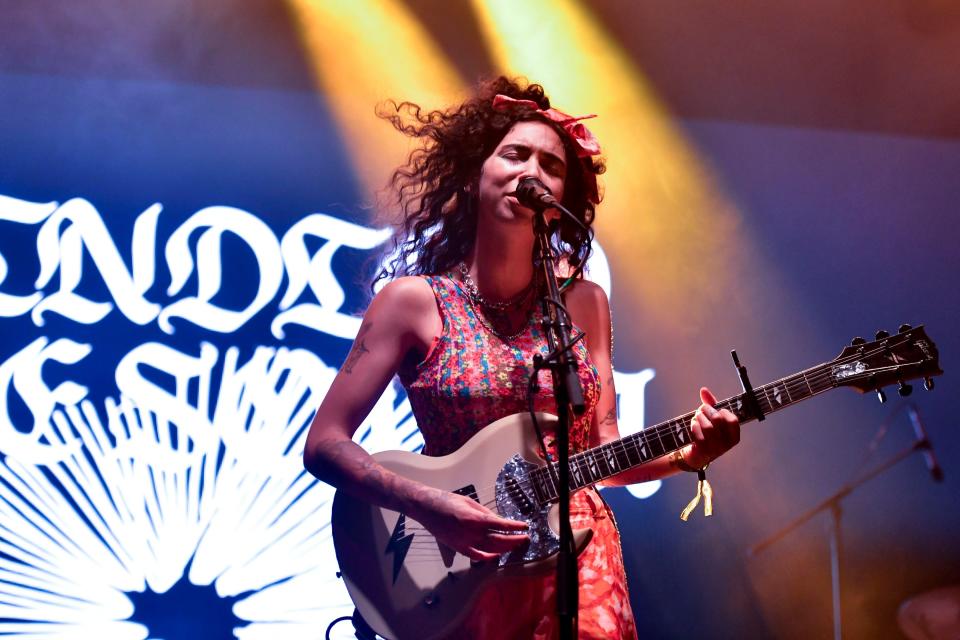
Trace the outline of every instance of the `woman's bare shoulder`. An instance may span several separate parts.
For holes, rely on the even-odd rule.
[[[426,279],[420,276],[404,276],[388,282],[375,296],[371,304],[372,308],[375,304],[392,306],[397,305],[409,306],[407,305],[419,306],[433,303],[434,297],[432,290]]]
[[[586,311],[591,307],[595,308],[597,307],[606,308],[609,304],[606,293],[601,286],[591,281],[583,279],[576,279],[565,292],[568,308],[571,304]]]
[[[391,281],[376,294],[365,315],[365,322],[379,321],[388,323],[401,334],[413,333],[419,338],[428,340],[427,334],[434,330],[434,326],[437,322],[437,311],[436,300],[431,287],[424,277],[416,276],[404,276]]]
[[[588,344],[596,344],[601,335],[610,333],[610,312],[608,298],[603,288],[591,281],[579,279],[566,290],[565,297],[565,303],[574,323],[587,333]]]

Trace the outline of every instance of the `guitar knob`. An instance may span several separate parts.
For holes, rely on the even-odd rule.
[[[885,339],[889,337],[889,332],[888,332],[884,330],[878,330],[875,335],[876,339],[879,340]]]
[[[913,389],[912,385],[905,383],[901,381],[898,388],[898,394],[902,397],[906,397],[911,394]]]
[[[934,380],[929,377],[925,377],[924,380],[923,385],[925,389],[929,391],[934,389]]]
[[[866,341],[863,337],[859,337],[859,336],[854,338],[851,342],[852,347],[853,346],[858,346],[866,343]]]
[[[900,325],[898,329],[898,333],[905,333],[911,330],[912,328],[913,327],[909,324],[904,324]]]
[[[881,404],[886,402],[887,399],[884,391],[882,388],[877,390],[877,395],[878,399]]]

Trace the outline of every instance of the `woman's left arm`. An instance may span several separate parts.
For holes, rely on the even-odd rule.
[[[616,394],[612,364],[612,327],[609,303],[603,288],[589,281],[577,281],[566,295],[566,305],[576,323],[586,334],[587,349],[599,375],[601,391],[591,428],[591,446],[597,446],[620,438]],[[737,418],[729,411],[714,409],[716,399],[708,389],[700,388],[700,404],[692,422],[693,444],[678,451],[660,457],[608,479],[603,484],[610,486],[620,486],[659,479],[681,470],[698,469],[720,456],[739,442],[740,428]]]

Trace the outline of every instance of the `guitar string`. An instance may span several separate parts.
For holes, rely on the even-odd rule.
[[[792,398],[795,393],[790,393],[791,389],[795,392],[806,386],[808,395],[802,399],[815,396],[830,389],[832,385],[823,387],[814,392],[811,382],[818,386],[833,375],[829,369],[837,365],[863,358],[867,358],[882,352],[885,349],[879,348],[875,350],[853,355],[846,358],[808,368],[798,373],[786,376],[768,384],[758,388],[769,406],[769,414],[784,407],[783,402],[774,403],[768,394],[772,391],[777,392],[776,386],[781,386],[786,392],[790,403],[795,402]],[[657,436],[663,448],[661,433],[669,433],[676,445],[675,427],[680,426],[692,419],[695,412],[691,412],[685,415],[666,422],[655,428],[648,430],[642,430],[644,434],[650,433]],[[636,442],[631,441],[625,442],[626,438],[609,444],[610,449],[618,453],[624,453],[631,447],[636,453],[639,448]],[[599,447],[585,452],[581,452],[571,457],[571,466],[579,467],[580,463],[586,461],[589,469],[589,455],[594,455]],[[527,493],[531,489],[529,481],[517,481]],[[879,368],[881,370],[892,370],[900,366],[917,363],[900,363],[896,366]],[[495,506],[498,502],[494,499],[480,503],[486,506]],[[718,402],[717,406],[731,406],[731,399]],[[582,484],[583,471],[578,482],[581,488],[593,483]],[[816,375],[807,377],[806,373],[819,369]],[[856,377],[865,378],[869,376],[856,373]],[[553,490],[556,495],[556,487],[550,486]],[[675,450],[681,447],[675,447],[671,451]],[[652,439],[645,436],[645,440]],[[872,375],[878,371],[874,370]],[[664,455],[670,451],[665,451]]]
[[[815,384],[818,386],[831,375],[825,372],[817,376],[809,378],[805,380],[796,379],[786,382],[782,382],[788,378],[802,378],[802,374],[797,374],[783,378],[767,385],[759,390],[763,393],[768,394],[770,390],[775,390],[778,384],[783,387],[790,398],[806,385],[809,389],[804,393],[809,393],[809,398],[830,388],[829,386],[814,392],[811,383]],[[665,448],[660,433],[669,433],[676,445],[675,428],[691,421],[696,412],[691,412],[680,417],[675,418],[655,428],[648,430],[644,430],[645,440],[651,440],[648,434],[657,436],[660,441],[661,447]],[[586,486],[592,483],[582,484],[583,472],[577,468],[584,462],[587,464],[587,468],[590,468],[590,461],[587,452],[582,452],[571,456],[571,467],[575,468],[574,474],[578,473],[582,474],[580,479],[575,479],[576,482],[582,486]],[[622,439],[609,445],[612,452],[619,453],[626,453],[628,448],[633,449],[635,454],[643,446],[631,441],[626,442]],[[765,399],[770,406],[771,412],[783,407],[782,403],[774,404],[768,396]],[[517,481],[527,493],[530,489],[530,481]],[[494,497],[492,500],[481,502],[482,505],[488,507],[497,505],[497,501]],[[718,402],[717,406],[732,406],[729,400]],[[408,528],[413,531],[420,530],[424,530],[423,526],[419,527],[416,526]],[[556,494],[556,487],[552,486],[552,484],[547,487],[553,489],[553,494]],[[598,448],[589,450],[591,452],[596,452]],[[671,451],[681,448],[682,447],[674,447]],[[606,462],[608,470],[610,466],[609,462]],[[666,455],[670,451],[666,451],[662,455]],[[516,492],[510,491],[515,495]],[[791,393],[791,389],[795,392]],[[628,463],[630,460],[628,455]],[[643,444],[650,444],[646,442]]]
[[[685,443],[677,443],[675,435],[677,428],[682,426],[687,430],[686,424],[695,416],[695,411],[666,422],[654,428],[646,429],[641,432],[645,435],[645,440],[652,440],[652,436],[656,436],[661,442],[661,446],[663,446],[661,435],[668,434],[679,447],[674,447],[667,451],[662,456],[687,444]],[[797,396],[797,391],[810,386],[806,381],[799,379],[788,380],[788,378],[801,378],[804,371],[770,383],[769,387],[782,386],[789,397]],[[609,451],[619,458],[618,454],[622,454],[631,450],[635,453],[643,446],[627,438],[605,445]],[[585,463],[589,469],[592,465],[590,457],[595,456],[600,447],[585,452],[581,452],[571,456],[571,466],[575,468]],[[825,372],[816,377],[806,378],[811,382],[819,386],[829,374]],[[531,490],[531,481],[517,481],[527,493]],[[730,400],[719,401],[717,406],[724,408],[733,405]],[[485,507],[496,503],[496,499],[488,502],[481,502]],[[775,410],[780,407],[774,405],[767,397],[767,402],[771,405],[771,409]],[[803,393],[809,393],[811,397],[820,392],[813,392],[811,388]],[[611,468],[610,462],[606,462],[607,469]],[[494,487],[484,487],[489,490]],[[828,386],[821,391],[828,390]],[[632,462],[628,456],[628,462]]]
[[[421,526],[406,527],[404,531],[420,532],[420,541],[411,540],[411,547],[417,546],[411,557],[411,560],[424,562],[429,561],[434,562],[443,555],[438,549],[440,544],[432,534]],[[825,387],[815,392],[809,387],[810,394],[808,398],[830,389],[830,387]],[[762,390],[766,394],[775,389],[775,383],[772,383]],[[766,398],[772,410],[776,410],[784,406],[775,406]],[[482,503],[489,506],[497,504],[495,499]],[[817,376],[821,379],[811,378],[814,382],[819,383],[823,381],[824,376]],[[798,387],[803,388],[798,379],[794,385],[794,391]],[[675,419],[666,424],[678,422],[679,419]],[[423,536],[427,536],[431,539],[424,540]],[[888,367],[885,369],[896,369],[896,367]],[[787,390],[788,396],[794,395]]]
[[[794,374],[783,377],[756,389],[762,394],[771,410],[766,415],[785,407],[782,403],[773,404],[768,394],[778,386],[784,387],[791,404],[793,395],[790,390],[802,390],[806,386],[808,395],[802,399],[812,397],[831,389],[833,386],[826,386],[816,391],[812,390],[814,385],[818,386],[835,375],[831,371],[833,367],[861,359],[872,357],[883,352],[885,348],[878,348],[874,350],[849,356],[845,359],[841,358],[831,362],[813,366]],[[677,425],[687,429],[684,425],[689,423],[697,411],[693,411],[655,426],[630,435],[608,444],[571,455],[570,465],[575,468],[586,461],[589,469],[588,457],[602,447],[608,446],[612,452],[626,454],[630,448],[636,453],[643,447],[635,442],[632,436],[643,434],[644,444],[649,444],[650,435],[655,435],[660,442],[661,448],[665,448],[660,434],[669,434],[676,444],[675,432]],[[550,503],[557,493],[552,476],[548,475],[549,484],[544,484],[545,488],[552,490]],[[527,495],[533,488],[529,480],[518,481]],[[731,407],[734,397],[717,402],[717,406],[723,408]],[[486,507],[497,506],[496,497],[479,503]],[[899,363],[895,366],[879,368],[883,370],[893,369],[915,363]],[[878,371],[874,370],[867,375],[859,373],[850,378],[867,378]],[[413,531],[427,531],[421,525],[406,528]],[[482,488],[485,493],[496,488],[496,484]],[[687,445],[685,444],[666,451],[660,457]],[[592,485],[593,481],[578,486],[577,490]],[[819,369],[815,375],[807,376],[806,373]],[[631,465],[628,469],[644,463],[650,460]],[[534,497],[538,499],[534,489]],[[545,468],[540,466],[538,470]],[[582,482],[582,478],[577,482]]]

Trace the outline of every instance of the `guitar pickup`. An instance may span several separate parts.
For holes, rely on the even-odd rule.
[[[512,500],[514,504],[521,513],[525,515],[531,515],[535,510],[535,505],[523,490],[520,485],[514,477],[508,476],[505,480],[505,485],[509,496]]]

